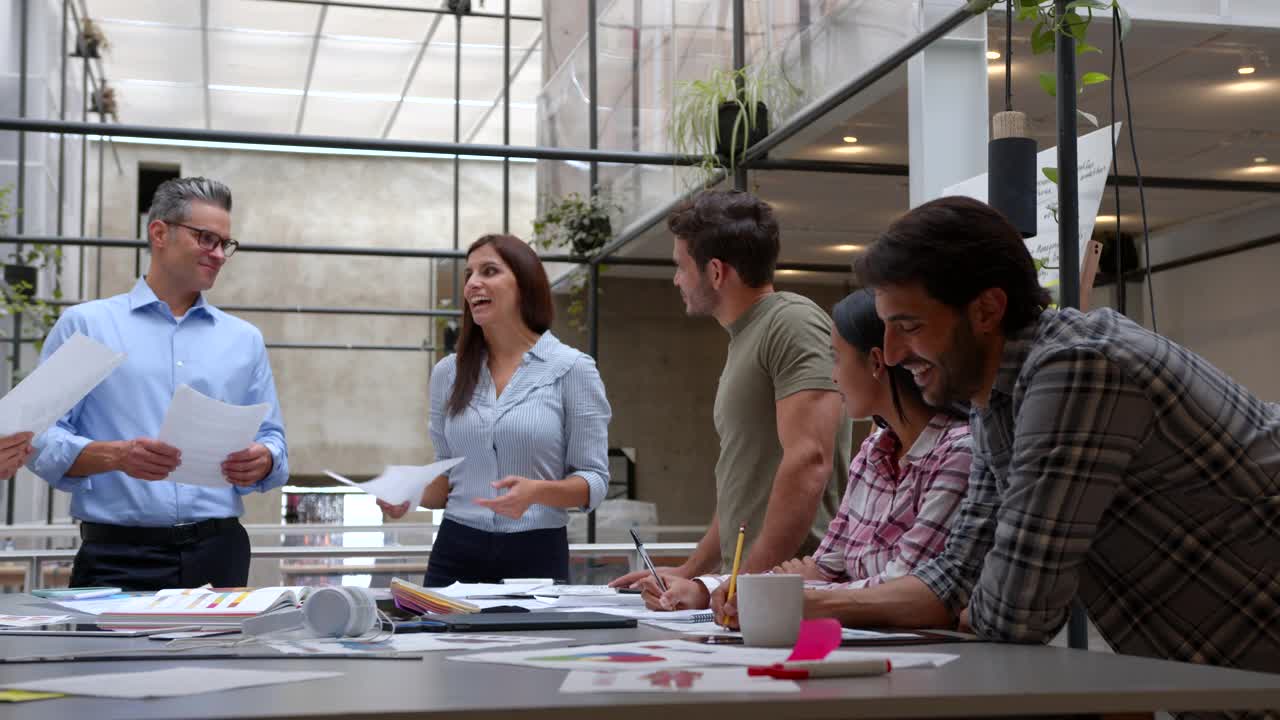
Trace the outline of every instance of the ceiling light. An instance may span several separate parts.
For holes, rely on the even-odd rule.
[[[1252,74],[1256,72],[1256,67],[1252,65],[1244,65],[1237,68],[1238,74],[1243,75],[1248,75]]]
[[[798,275],[800,271],[789,269],[780,269],[775,272],[779,275],[784,275],[789,276]]]
[[[1110,214],[1103,214],[1096,217],[1096,223],[1099,224],[1107,223],[1110,224],[1114,224],[1117,220],[1117,216]]]
[[[1264,156],[1258,156],[1253,159],[1254,164],[1264,164],[1268,162],[1268,158]]]
[[[1260,164],[1251,166],[1242,169],[1241,172],[1248,174],[1273,174],[1280,171],[1280,166],[1269,164]]]
[[[839,252],[855,252],[864,249],[864,245],[854,244],[842,244],[833,246],[832,249]]]
[[[995,50],[989,50],[986,54],[987,60],[997,60],[1001,58],[1001,53]]]
[[[843,142],[852,144],[858,142],[858,138],[854,136],[845,136],[842,138]]]

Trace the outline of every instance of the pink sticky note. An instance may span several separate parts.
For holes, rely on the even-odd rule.
[[[842,629],[839,621],[831,618],[825,618],[802,621],[796,643],[787,661],[822,660],[831,652],[840,646],[842,638]]]

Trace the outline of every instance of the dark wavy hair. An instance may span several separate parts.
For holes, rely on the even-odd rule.
[[[1002,323],[1003,334],[1010,336],[1035,321],[1052,300],[1049,292],[1040,285],[1034,262],[1020,234],[1003,215],[985,203],[967,197],[951,196],[925,203],[897,219],[855,262],[855,271],[862,283],[870,287],[919,284],[935,299],[953,308],[963,308],[987,288],[1000,288],[1007,295],[1007,306]]]
[[[735,191],[705,191],[675,208],[666,219],[669,232],[687,242],[689,254],[703,272],[711,259],[718,259],[732,267],[747,286],[757,288],[771,283],[780,250],[779,226],[769,204],[750,193]]]
[[[534,250],[521,239],[512,235],[490,234],[477,239],[467,250],[467,257],[483,246],[492,246],[513,273],[519,290],[519,305],[522,322],[533,332],[541,334],[550,328],[554,318],[554,306],[545,269]],[[447,407],[449,416],[455,416],[464,410],[471,401],[488,348],[483,331],[475,323],[468,304],[463,301],[463,313],[456,360],[456,376]]]
[[[834,326],[841,337],[864,355],[869,355],[873,349],[884,350],[885,324],[876,312],[874,295],[869,289],[864,288],[855,291],[844,298],[835,305],[832,311]],[[957,417],[962,417],[966,414],[956,407],[933,408],[924,398],[909,371],[899,365],[886,366],[892,402],[899,417],[904,423],[908,420],[903,405],[903,397],[919,405]],[[882,417],[876,416],[872,419],[881,427],[889,426]]]

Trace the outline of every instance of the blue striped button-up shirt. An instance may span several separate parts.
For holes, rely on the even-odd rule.
[[[430,379],[430,432],[437,460],[458,457],[467,458],[448,473],[450,488],[444,516],[469,527],[490,532],[509,533],[566,526],[569,517],[564,509],[532,504],[520,519],[505,518],[473,502],[477,498],[496,498],[500,492],[491,483],[510,475],[547,480],[559,480],[574,476],[585,479],[589,488],[589,511],[604,499],[609,478],[607,427],[612,414],[593,358],[562,343],[546,331],[527,353],[500,396],[496,396],[494,382],[484,362],[469,406],[456,416],[449,416],[446,406],[456,378],[456,356],[451,355],[438,362]]]
[[[27,466],[56,488],[73,494],[70,514],[81,520],[122,525],[160,527],[243,514],[241,495],[282,486],[288,477],[287,447],[271,369],[259,329],[206,303],[203,294],[181,319],[174,318],[168,305],[159,300],[143,278],[138,280],[132,292],[67,308],[50,333],[43,348],[42,361],[77,331],[128,356],[125,362],[33,443],[37,450]],[[116,470],[86,477],[68,477],[66,473],[89,442],[126,440],[157,435],[176,388],[184,383],[212,398],[236,405],[268,403],[271,407],[255,439],[270,450],[274,468],[253,487],[218,488],[136,479]]]

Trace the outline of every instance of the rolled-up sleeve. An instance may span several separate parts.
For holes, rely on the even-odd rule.
[[[611,417],[611,409],[607,399],[604,386],[593,359],[586,355],[581,355],[563,379],[565,450],[565,475],[581,477],[588,483],[589,501],[584,510],[594,510],[606,496],[609,479],[608,448],[608,427]]]
[[[272,470],[259,482],[247,487],[236,487],[237,493],[244,495],[254,492],[263,492],[284,485],[289,476],[288,451],[281,411],[267,351],[259,335],[258,342],[258,358],[253,371],[253,380],[244,404],[250,405],[264,403],[269,405],[268,414],[260,426],[255,439],[270,451],[273,461]]]
[[[72,409],[32,442],[35,452],[26,464],[29,469],[56,489],[68,492],[72,491],[85,479],[77,477],[68,477],[67,474],[85,447],[94,441],[78,434],[78,420],[85,399],[81,399]],[[57,322],[46,338],[41,354],[40,363],[44,362],[68,339],[78,331],[76,315],[68,310]]]
[[[986,555],[992,545],[997,512],[1000,502],[996,478],[980,453],[975,452],[971,458],[968,486],[941,554],[913,569],[910,573],[920,580],[957,616],[968,606],[970,594],[982,569]]]

